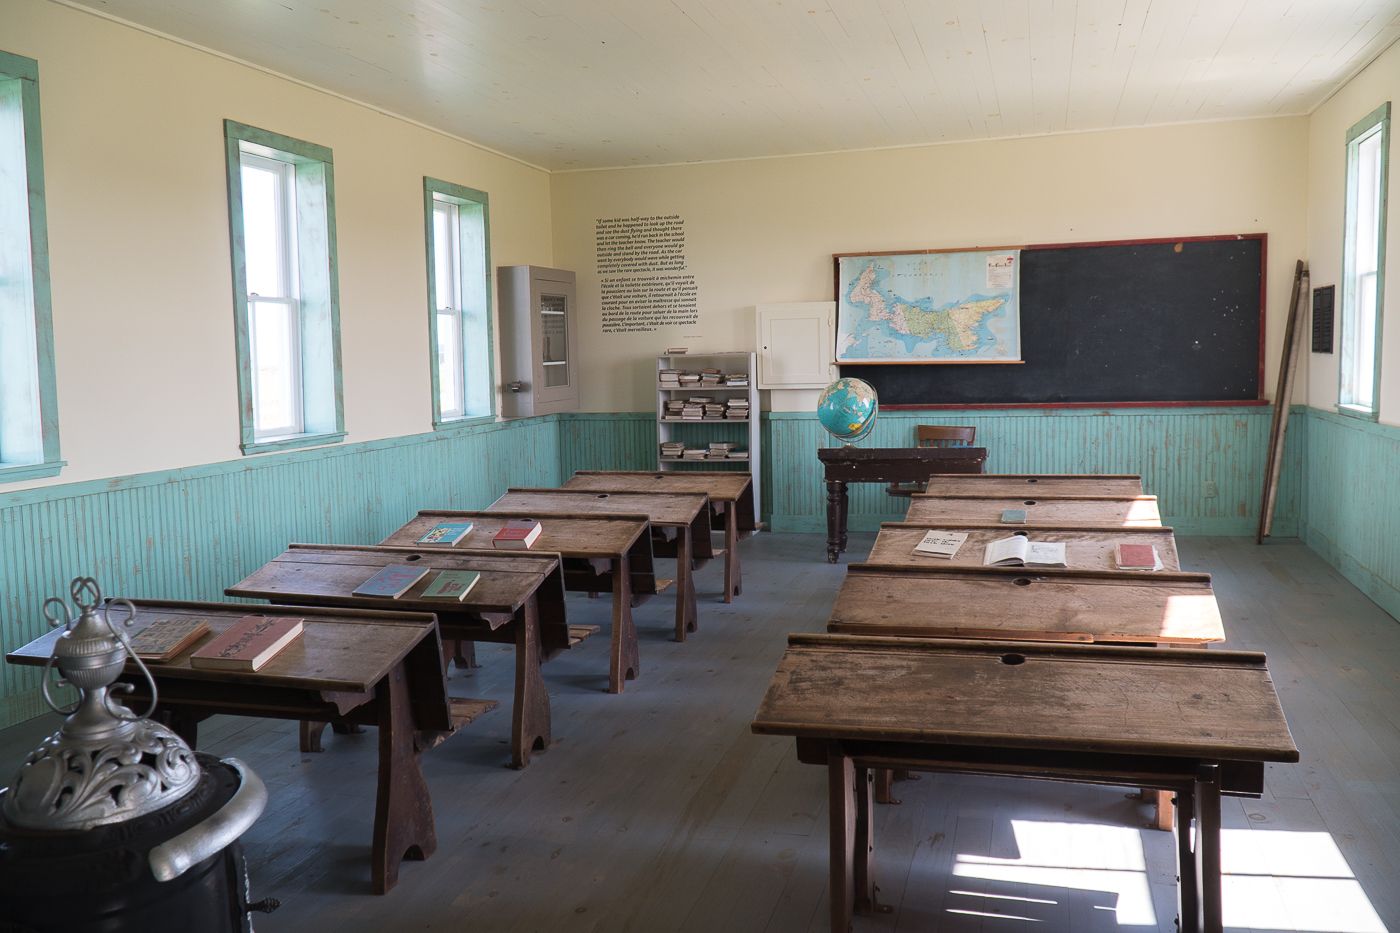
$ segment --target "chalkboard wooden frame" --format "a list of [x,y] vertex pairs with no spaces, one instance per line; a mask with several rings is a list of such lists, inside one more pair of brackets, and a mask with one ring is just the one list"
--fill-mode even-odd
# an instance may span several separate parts
[[[1166,244],[1258,240],[1260,258],[1256,398],[1215,400],[1033,401],[880,404],[885,410],[957,410],[970,409],[1170,407],[1260,406],[1269,404],[1264,394],[1264,362],[1267,297],[1267,233],[1148,238],[1007,246],[999,245],[917,250],[887,250],[833,254],[833,293],[839,302],[840,288],[840,261],[842,257],[885,255],[914,255],[981,250],[1019,249],[1025,252],[1033,251]],[[950,364],[940,363],[918,363],[919,369]],[[863,364],[845,363],[843,367]]]

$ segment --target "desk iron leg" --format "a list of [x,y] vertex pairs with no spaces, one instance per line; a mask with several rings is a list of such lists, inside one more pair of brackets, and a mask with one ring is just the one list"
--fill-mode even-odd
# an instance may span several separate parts
[[627,554],[611,561],[613,613],[610,652],[609,693],[616,694],[623,692],[626,679],[635,679],[640,671],[638,639],[631,612],[632,594],[630,576],[630,561]]
[[551,724],[549,698],[542,678],[541,663],[541,637],[537,596],[533,593],[515,614],[516,636],[515,662],[516,668],[511,751],[511,767],[521,769],[528,765],[533,751],[547,749],[551,741]]
[[1200,904],[1201,930],[1205,933],[1222,933],[1222,886],[1220,844],[1220,828],[1221,814],[1219,765],[1214,762],[1199,765],[1194,797],[1194,811],[1196,826],[1195,860],[1200,889]]
[[421,754],[415,743],[415,732],[409,700],[405,665],[400,661],[377,686],[379,741],[379,764],[371,862],[373,894],[385,894],[397,884],[400,862],[404,859],[425,860],[436,851],[435,827],[429,791],[422,775]]
[[855,794],[855,768],[852,760],[844,754],[839,742],[828,742],[829,819],[830,823],[830,878],[829,882],[831,933],[850,933],[856,893],[855,863],[856,859],[857,816]]
[[1178,906],[1177,923],[1178,933],[1201,933],[1200,893],[1195,850],[1192,844],[1192,835],[1195,792],[1182,789],[1176,792],[1175,802],[1177,810],[1175,824],[1177,855],[1177,878]]
[[826,484],[827,490],[827,515],[828,529],[827,550],[829,563],[836,563],[844,547],[845,535],[842,505],[845,495],[845,482],[840,480],[827,480]]

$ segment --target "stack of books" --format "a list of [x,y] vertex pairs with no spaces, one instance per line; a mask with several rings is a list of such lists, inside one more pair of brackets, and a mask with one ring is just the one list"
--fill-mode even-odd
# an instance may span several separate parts
[[707,402],[704,407],[704,417],[707,419],[721,419],[725,417],[726,407],[725,403],[721,402]]
[[730,460],[747,461],[749,458],[749,452],[746,450],[730,450],[726,459]]
[[682,420],[702,420],[704,413],[704,405],[693,400],[685,401],[682,411]]
[[686,404],[684,400],[667,400],[665,404],[665,413],[664,418],[667,420],[680,420],[683,416],[683,411]]
[[681,442],[664,442],[660,444],[660,455],[663,459],[678,458],[682,456],[684,452],[684,444]]
[[678,377],[678,381],[682,387],[694,387],[698,385],[700,381],[701,375],[682,372]]
[[735,442],[720,441],[718,442],[710,442],[707,457],[707,459],[726,459],[729,452],[737,446]]
[[664,369],[659,371],[659,380],[661,388],[667,388],[678,389],[680,386],[679,377],[683,374],[683,370],[673,369]]
[[729,399],[722,416],[730,420],[747,420],[749,417],[749,403],[748,399]]
[[705,448],[696,448],[694,449],[685,449],[683,459],[688,460],[705,460],[707,451]]
[[702,387],[712,387],[721,385],[724,378],[719,369],[702,369],[700,372]]
[[729,387],[747,387],[749,383],[747,373],[728,374],[725,380],[725,385]]

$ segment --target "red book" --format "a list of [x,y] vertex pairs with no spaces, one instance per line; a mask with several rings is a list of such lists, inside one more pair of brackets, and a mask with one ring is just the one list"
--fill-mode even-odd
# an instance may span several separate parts
[[1135,544],[1119,544],[1116,548],[1116,568],[1122,570],[1154,570],[1159,569],[1163,566],[1160,561],[1153,545]]
[[190,656],[191,668],[244,671],[256,671],[303,632],[303,618],[246,616]]
[[495,548],[514,549],[526,549],[530,548],[543,531],[539,522],[531,520],[508,520],[505,525],[492,539],[492,543]]

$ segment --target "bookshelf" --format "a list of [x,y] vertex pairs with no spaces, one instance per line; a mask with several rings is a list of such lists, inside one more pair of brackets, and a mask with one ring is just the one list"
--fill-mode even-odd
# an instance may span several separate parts
[[[752,472],[755,514],[761,514],[759,481],[761,460],[759,398],[756,382],[756,353],[748,351],[725,351],[712,353],[663,354],[656,357],[657,423],[658,444],[656,451],[659,470],[739,470]],[[749,415],[748,421],[723,418],[707,418],[684,420],[668,417],[666,402],[685,399],[708,395],[718,404],[734,399],[747,399]],[[749,452],[748,461],[724,460],[690,460],[660,456],[661,443],[682,441],[688,449],[707,447],[710,442],[731,441]],[[677,369],[696,374],[704,368],[719,369],[724,375],[748,373],[748,387],[686,385],[676,388],[662,387],[661,370]]]

